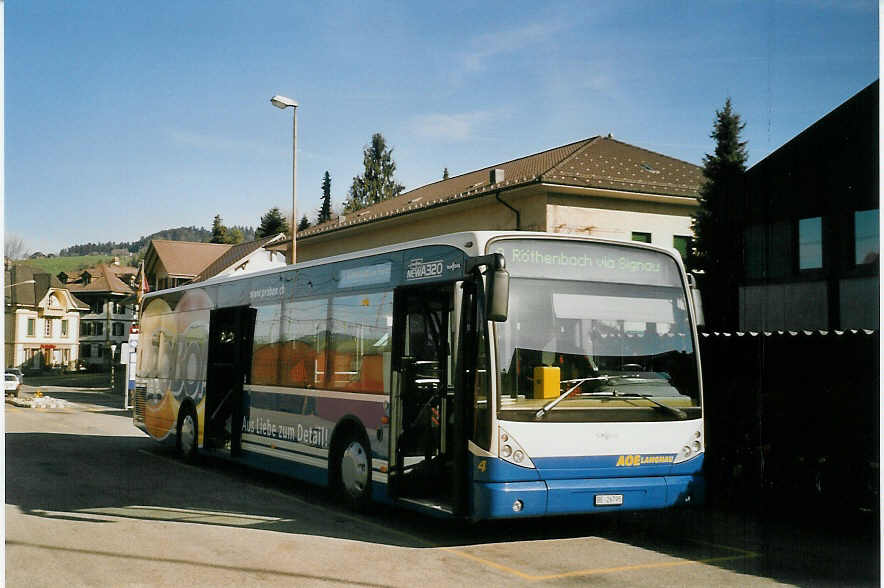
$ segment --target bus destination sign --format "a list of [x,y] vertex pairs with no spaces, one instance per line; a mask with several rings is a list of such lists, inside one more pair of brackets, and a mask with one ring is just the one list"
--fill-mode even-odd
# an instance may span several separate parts
[[513,276],[559,279],[573,279],[606,282],[670,286],[677,286],[681,284],[678,268],[674,260],[661,252],[599,243],[561,240],[534,240],[510,239],[493,242],[489,252],[502,254],[505,258],[506,266]]

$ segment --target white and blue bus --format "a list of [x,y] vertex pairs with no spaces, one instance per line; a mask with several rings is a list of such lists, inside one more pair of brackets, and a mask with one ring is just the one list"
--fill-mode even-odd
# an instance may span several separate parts
[[472,520],[672,507],[702,501],[704,441],[702,394],[693,294],[677,252],[648,245],[531,232],[466,232],[378,248],[236,277],[220,278],[145,295],[141,309],[134,423],[154,438],[175,443],[184,457],[218,456],[331,487],[356,507],[374,500]]

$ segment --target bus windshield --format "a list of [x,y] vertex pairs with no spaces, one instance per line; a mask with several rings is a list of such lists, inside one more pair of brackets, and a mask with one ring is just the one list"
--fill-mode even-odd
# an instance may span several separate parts
[[511,276],[508,321],[496,325],[498,341],[498,366],[501,388],[498,398],[498,415],[501,420],[538,420],[539,416],[551,421],[653,421],[700,417],[700,402],[695,353],[684,288],[675,261],[664,254],[646,249],[569,241],[512,240],[494,243],[492,251],[504,253]]

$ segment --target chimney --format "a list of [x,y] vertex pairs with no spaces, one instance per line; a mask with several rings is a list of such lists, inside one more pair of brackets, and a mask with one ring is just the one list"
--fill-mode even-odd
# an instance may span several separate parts
[[505,178],[505,173],[504,169],[499,168],[491,169],[490,176],[490,184],[494,185],[503,182]]
[[50,275],[47,273],[34,273],[35,286],[35,296],[42,296],[49,290],[50,286]]

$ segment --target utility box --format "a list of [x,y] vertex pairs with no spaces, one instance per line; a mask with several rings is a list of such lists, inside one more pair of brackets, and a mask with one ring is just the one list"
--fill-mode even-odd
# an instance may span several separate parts
[[536,366],[533,372],[533,399],[542,399],[555,398],[559,396],[561,392],[560,388],[561,384],[560,367]]

